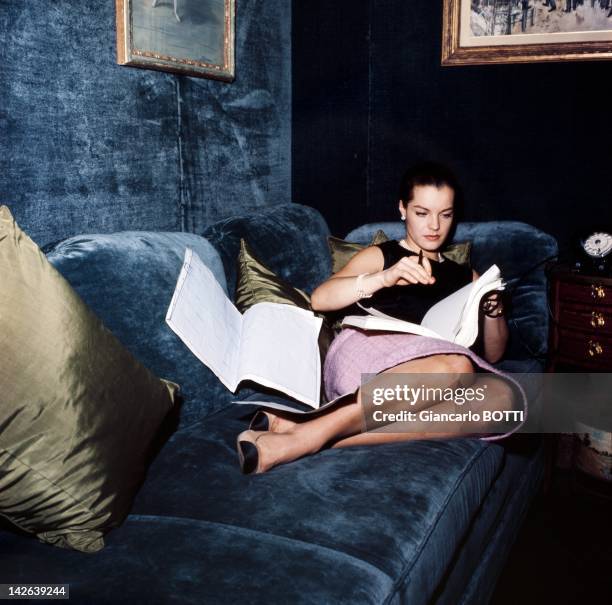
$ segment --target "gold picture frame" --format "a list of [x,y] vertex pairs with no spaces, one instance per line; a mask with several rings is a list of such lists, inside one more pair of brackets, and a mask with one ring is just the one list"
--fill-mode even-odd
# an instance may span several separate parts
[[192,76],[231,82],[235,76],[235,0],[116,0],[117,62],[121,65],[172,72]]
[[442,66],[489,64],[612,59],[612,0],[480,0],[443,0]]

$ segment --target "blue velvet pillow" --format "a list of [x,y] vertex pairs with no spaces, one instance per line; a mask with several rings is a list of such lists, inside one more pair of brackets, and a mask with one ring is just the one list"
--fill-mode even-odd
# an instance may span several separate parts
[[87,235],[73,237],[56,244],[48,253],[48,259],[70,283],[104,323],[139,360],[156,374],[179,384],[185,400],[181,414],[181,424],[191,423],[227,405],[233,396],[209,369],[200,362],[165,323],[165,317],[182,264],[186,247],[191,247],[208,266],[224,289],[226,285],[222,263],[217,252],[209,242],[196,235],[183,233],[122,232],[113,234]]
[[230,297],[233,297],[236,288],[237,262],[240,249],[240,240],[245,238],[256,257],[291,286],[303,290],[309,294],[331,274],[331,261],[327,241],[329,230],[322,216],[314,209],[298,204],[284,204],[257,209],[256,213],[233,217],[215,223],[207,228],[203,234],[219,251],[225,270]]

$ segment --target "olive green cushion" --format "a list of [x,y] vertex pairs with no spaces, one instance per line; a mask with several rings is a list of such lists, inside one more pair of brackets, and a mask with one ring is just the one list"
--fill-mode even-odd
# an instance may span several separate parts
[[238,271],[235,298],[235,305],[242,314],[255,304],[261,302],[269,302],[293,305],[310,311],[310,297],[303,291],[290,285],[276,274],[257,258],[245,240],[241,238],[238,259]]
[[471,242],[460,242],[462,243],[451,244],[445,247],[442,251],[443,256],[461,265],[465,265],[470,266],[470,259],[472,244]]
[[[332,236],[328,236],[328,243],[332,260],[332,271],[334,274],[341,270],[356,253],[368,246],[358,243],[346,241]],[[470,265],[471,242],[463,242],[449,245],[442,250],[442,254],[447,258],[461,264]],[[383,230],[378,230],[374,235],[369,245],[371,246],[390,240]]]
[[[277,275],[255,256],[245,240],[241,238],[239,251],[235,303],[237,309],[242,313],[255,304],[261,302],[270,302],[293,305],[303,309],[312,311],[308,294],[292,286]],[[334,333],[326,317],[320,314],[315,314],[323,318],[323,322],[318,341],[322,366],[327,352],[334,337]]]
[[174,403],[177,386],[157,378],[138,362],[100,322],[34,243],[15,223],[7,207],[1,206],[0,215],[0,514],[22,530],[36,535],[42,541],[87,552],[99,551],[104,545],[103,535],[124,519],[143,480],[152,445],[162,421]]
[[[332,273],[336,273],[342,269],[350,260],[358,252],[368,246],[359,243],[351,242],[332,236],[328,236],[328,241],[332,262]],[[382,230],[378,230],[374,235],[369,245],[374,245],[388,241],[388,237]]]

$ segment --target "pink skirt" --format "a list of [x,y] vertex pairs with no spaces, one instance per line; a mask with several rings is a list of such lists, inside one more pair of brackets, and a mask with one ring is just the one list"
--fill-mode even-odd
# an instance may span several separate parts
[[[325,391],[328,401],[345,394],[354,392],[361,386],[362,374],[377,374],[403,362],[436,354],[460,354],[466,356],[481,369],[503,377],[517,387],[522,397],[525,414],[524,421],[527,415],[527,399],[523,388],[514,378],[495,368],[468,348],[440,339],[405,333],[368,332],[348,327],[343,329],[332,342],[325,359],[323,375]],[[494,440],[503,438],[518,430],[523,423],[504,435],[480,437],[483,439]]]

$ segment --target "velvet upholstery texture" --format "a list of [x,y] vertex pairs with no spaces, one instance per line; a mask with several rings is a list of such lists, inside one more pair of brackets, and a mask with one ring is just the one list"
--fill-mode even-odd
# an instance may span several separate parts
[[183,261],[186,247],[192,248],[210,269],[225,290],[226,285],[221,261],[216,251],[206,240],[193,234],[136,232],[75,236],[55,245],[48,253],[49,260],[58,269],[105,324],[132,353],[156,374],[179,384],[185,402],[180,412],[181,422],[189,423],[227,404],[231,395],[210,370],[200,362],[165,323],[165,317]]
[[291,3],[284,0],[241,0],[236,3],[236,79],[232,84],[116,65],[115,1],[32,0],[0,2],[1,69],[0,74],[0,201],[10,205],[18,222],[40,246],[77,234],[141,230],[200,232],[204,226],[242,209],[249,210],[291,198]]
[[[467,222],[458,224],[452,242],[472,241],[471,258],[472,267],[481,274],[494,262],[500,267],[503,277],[508,283],[507,292],[511,294],[511,304],[508,316],[510,336],[506,354],[507,359],[525,359],[533,357],[543,360],[547,349],[548,323],[548,312],[546,289],[546,279],[542,263],[558,253],[557,242],[553,237],[527,224],[515,221],[496,221],[492,222],[471,223]],[[368,242],[377,230],[382,229],[393,239],[401,239],[405,234],[405,228],[401,223],[369,223],[352,231],[346,236],[346,240],[364,243]]]
[[[184,404],[192,421],[182,422],[161,447],[125,524],[109,534],[106,548],[94,557],[80,557],[69,551],[55,551],[11,531],[0,531],[0,552],[12,554],[0,567],[0,582],[27,582],[35,571],[37,582],[70,582],[73,603],[107,602],[119,592],[127,602],[180,601],[188,603],[336,603],[409,604],[473,602],[489,594],[525,511],[542,477],[542,452],[536,439],[530,451],[515,450],[510,442],[490,443],[475,439],[422,441],[326,450],[258,476],[241,475],[235,448],[235,437],[246,428],[256,405],[231,405],[228,392],[195,377],[189,388],[189,398],[202,403],[191,413],[189,400]],[[292,285],[308,291],[331,273],[325,222],[312,208],[279,206],[220,221],[206,231],[219,256],[198,252],[205,262],[224,268],[228,285],[235,277],[240,237],[247,238],[258,258]],[[121,305],[115,305],[98,275],[83,291],[110,315],[119,316],[111,323],[126,345],[157,364],[167,355],[179,356],[156,331],[155,322],[131,329],[131,321],[123,326]],[[157,261],[156,270],[169,272],[144,282],[133,277],[165,254],[147,238],[142,247],[153,246],[151,257],[138,247],[140,260],[132,269],[129,296],[140,300],[159,289],[169,302],[183,254],[183,235],[170,263]],[[113,265],[129,265],[129,257],[135,254],[132,241],[118,233],[112,250]],[[87,281],[87,272],[97,264],[88,260],[98,257],[97,245],[78,259],[71,279]],[[507,359],[500,365],[513,372],[530,371],[539,366],[536,359]],[[247,401],[270,399],[286,403],[286,398],[256,389],[243,389],[239,396]],[[146,314],[165,313],[166,301],[159,308],[142,302]],[[186,382],[179,375],[186,356],[172,379]],[[117,281],[109,265],[110,279]]]
[[[108,579],[99,585],[99,599],[110,598],[118,583],[109,579],[120,577],[126,599],[144,602],[156,595],[158,600],[182,590],[181,602],[258,603],[426,603],[444,579],[444,571],[454,560],[479,513],[480,503],[498,482],[507,462],[504,447],[470,439],[410,442],[378,446],[375,451],[370,447],[328,450],[259,476],[241,476],[232,446],[237,432],[245,427],[244,410],[230,408],[185,429],[168,443],[151,467],[148,479],[125,526],[109,535],[107,548],[94,559],[77,559],[61,551],[48,561],[41,580],[47,583],[62,576],[71,583],[72,597],[83,602],[95,595],[95,585],[82,579],[96,576]],[[21,581],[47,554],[37,545],[0,533],[0,548],[10,548],[12,555],[1,573]],[[513,472],[500,482],[498,490],[507,495],[526,459],[517,457]],[[491,513],[483,520],[477,538],[483,545],[496,520]],[[466,585],[471,575],[463,569],[460,580]],[[498,497],[494,509],[504,502]],[[151,565],[161,565],[154,574]]]
[[291,25],[292,3],[285,0],[240,0],[236,5],[236,78],[230,86],[202,78],[179,78],[181,110],[177,105],[177,116],[181,118],[181,146],[185,162],[179,180],[182,191],[181,198],[186,215],[185,230],[200,234],[207,225],[239,212],[252,213],[268,206],[291,201],[291,138],[292,134],[291,71]]
[[[156,460],[147,484],[140,493],[133,512],[144,515],[168,516],[175,506],[175,493],[182,494],[181,516],[187,518],[205,518],[210,522],[271,536],[279,545],[289,540],[295,543],[314,545],[320,553],[334,551],[336,560],[355,559],[377,570],[378,581],[371,586],[367,578],[360,578],[358,567],[352,574],[354,583],[369,597],[363,602],[382,603],[396,592],[405,596],[407,586],[421,581],[424,589],[413,602],[423,602],[441,580],[443,571],[468,531],[479,506],[504,466],[504,450],[502,446],[485,444],[477,439],[460,439],[445,441],[416,441],[378,446],[327,450],[259,476],[241,476],[234,456],[224,455],[245,423],[239,409],[223,411],[183,434],[181,442],[174,444],[171,458]],[[222,487],[188,480],[192,469],[202,455],[207,462],[206,476],[223,478]],[[330,602],[324,594],[336,581],[330,578],[319,586],[318,602]],[[242,585],[251,586],[250,570],[234,568]],[[410,575],[418,560],[427,571],[424,578]],[[319,576],[322,568],[303,566],[301,574]],[[273,546],[263,558],[271,562],[276,559]],[[275,578],[276,570],[259,570],[264,577]],[[391,582],[383,599],[379,591],[388,578]],[[280,594],[271,602],[286,602]],[[287,576],[281,583],[286,585],[292,581]]]
[[[508,555],[531,503],[530,496],[538,487],[543,478],[545,449],[540,439],[535,436],[529,436],[504,445],[504,469],[489,491],[486,499],[474,519],[471,532],[455,554],[443,581],[435,591],[435,602],[440,605],[457,605],[457,603],[478,605],[489,602],[496,584],[496,576],[490,569],[501,569]],[[469,560],[478,560],[483,562],[470,574]]]
[[241,214],[234,217],[222,220],[210,226],[203,232],[203,236],[219,251],[225,270],[229,293],[235,293],[236,283],[237,260],[240,248],[240,239],[246,239],[257,258],[289,284],[304,291],[308,294],[331,274],[331,265],[327,242],[329,231],[322,216],[310,207],[295,204],[271,206],[255,213]]

